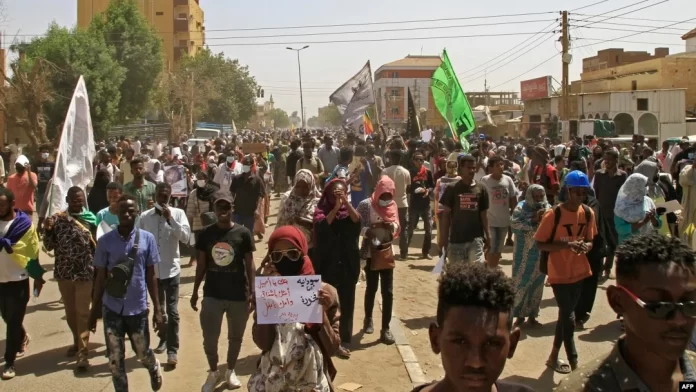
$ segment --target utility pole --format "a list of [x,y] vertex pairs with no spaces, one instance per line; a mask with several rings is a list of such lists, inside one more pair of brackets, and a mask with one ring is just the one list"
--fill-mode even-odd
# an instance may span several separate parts
[[569,36],[568,15],[568,11],[562,11],[562,35],[561,39],[562,43],[562,89],[561,108],[560,113],[562,121],[568,121],[570,112],[569,109],[569,63],[568,59],[569,53]]
[[302,81],[301,74],[300,51],[306,49],[310,46],[308,45],[305,46],[299,49],[294,49],[290,47],[287,47],[286,49],[297,52],[298,67],[299,79],[300,95],[301,101],[301,105],[302,127],[304,130],[305,126],[305,117],[303,101]]

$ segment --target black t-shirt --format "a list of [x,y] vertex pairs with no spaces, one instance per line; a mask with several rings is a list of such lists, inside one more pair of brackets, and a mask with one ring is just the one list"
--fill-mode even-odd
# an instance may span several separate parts
[[255,245],[250,231],[242,225],[235,224],[229,229],[223,229],[214,224],[203,229],[197,238],[196,249],[206,253],[207,266],[203,296],[224,300],[237,301],[246,301],[250,292],[247,280],[244,258],[247,253],[255,252]]
[[[535,392],[533,389],[525,385],[503,381],[495,381],[495,385],[498,392]],[[437,382],[435,382],[428,384],[419,386],[414,388],[412,392],[420,392],[427,387]]]
[[234,204],[234,213],[243,216],[253,216],[258,205],[259,200],[265,196],[265,183],[258,175],[252,174],[248,176],[242,175],[238,175],[233,178],[230,187],[230,192],[235,195]]
[[54,173],[55,167],[55,163],[51,162],[40,162],[33,166],[32,167],[32,171],[37,174],[37,190],[39,194],[43,194],[45,192],[48,181],[52,178]]
[[449,242],[457,244],[470,242],[477,238],[483,237],[484,231],[481,215],[481,211],[487,211],[489,207],[489,200],[485,187],[476,182],[473,185],[465,184],[460,180],[446,188],[439,202],[451,210],[450,229]]

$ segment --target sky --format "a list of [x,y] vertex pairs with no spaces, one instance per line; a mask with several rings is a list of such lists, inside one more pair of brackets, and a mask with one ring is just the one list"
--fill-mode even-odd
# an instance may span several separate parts
[[[206,42],[214,52],[220,52],[249,66],[250,72],[264,89],[266,101],[272,93],[277,106],[289,113],[300,110],[297,54],[285,48],[311,46],[300,53],[305,113],[308,118],[317,114],[317,108],[328,105],[330,94],[358,71],[369,59],[374,73],[381,65],[412,55],[438,55],[446,48],[464,91],[484,91],[484,79],[491,91],[519,91],[519,81],[549,75],[561,82],[560,35],[560,11],[586,7],[570,13],[573,62],[570,66],[570,80],[579,79],[583,58],[595,55],[598,49],[615,48],[653,52],[655,47],[668,46],[671,53],[684,52],[684,42],[679,37],[696,26],[696,11],[691,0],[508,0],[488,1],[436,0],[353,0],[349,1],[287,0],[245,1],[229,0],[199,0],[205,14]],[[3,46],[43,33],[52,21],[65,26],[76,25],[77,0],[4,0],[7,18],[0,28],[4,33]],[[330,25],[351,24],[343,26],[286,29],[278,27]],[[671,27],[629,37],[624,36],[663,26]],[[321,41],[374,40],[370,42],[320,43]],[[238,31],[244,29],[274,27],[270,30]],[[427,22],[384,24],[388,22],[423,21]],[[647,19],[655,21],[615,18],[611,16]],[[266,35],[277,36],[268,38],[249,38]]]

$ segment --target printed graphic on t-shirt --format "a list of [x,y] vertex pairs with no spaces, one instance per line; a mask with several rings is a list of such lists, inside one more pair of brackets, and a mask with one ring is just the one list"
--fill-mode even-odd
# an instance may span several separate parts
[[235,254],[234,250],[231,245],[225,242],[218,242],[213,246],[212,251],[212,257],[217,266],[224,267],[230,265],[234,258]]
[[503,185],[497,185],[491,188],[491,200],[492,204],[497,205],[508,205],[510,196],[507,187]]
[[459,199],[460,205],[459,203],[460,210],[478,210],[478,195],[473,193],[463,193],[459,195]]

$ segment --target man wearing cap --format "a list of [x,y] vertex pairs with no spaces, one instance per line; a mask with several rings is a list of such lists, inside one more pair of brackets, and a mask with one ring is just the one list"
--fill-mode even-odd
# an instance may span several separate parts
[[244,226],[252,232],[254,231],[255,218],[255,214],[260,200],[266,197],[266,189],[264,181],[256,174],[252,172],[252,165],[254,165],[254,159],[250,154],[243,158],[241,169],[243,173],[233,178],[228,190],[234,195],[234,199],[233,203],[234,207],[232,218],[234,222]]
[[555,203],[555,199],[560,189],[560,183],[557,171],[553,165],[549,163],[549,154],[545,147],[538,146],[533,148],[531,156],[533,170],[531,180],[532,184],[537,184],[543,186],[546,191],[548,201],[552,205]]
[[[559,309],[552,351],[546,363],[548,367],[561,374],[568,374],[578,366],[578,355],[575,347],[574,336],[575,323],[574,312],[582,293],[583,280],[593,274],[586,254],[592,249],[593,239],[598,234],[593,209],[583,203],[586,199],[590,186],[588,178],[583,172],[577,170],[569,173],[565,179],[565,185],[568,189],[568,200],[545,213],[535,234],[534,238],[540,251],[548,252],[548,258],[545,267],[542,261],[539,268],[547,268],[548,281],[552,288]],[[559,359],[559,353],[562,345],[564,346],[568,362]]]
[[200,318],[204,350],[209,366],[208,378],[202,388],[202,392],[213,392],[220,380],[218,369],[218,345],[223,317],[226,317],[228,334],[227,368],[224,379],[230,388],[240,388],[241,384],[234,370],[240,352],[245,329],[254,299],[255,266],[253,256],[255,249],[252,231],[243,226],[232,221],[233,201],[232,195],[222,189],[213,195],[213,208],[218,222],[203,229],[197,239],[196,246],[198,257],[194,286],[191,298],[191,307],[198,312],[198,291],[204,277],[205,283]]
[[15,173],[10,175],[7,180],[7,187],[15,196],[15,208],[31,216],[35,210],[35,192],[38,182],[38,178],[36,174],[31,171],[31,167],[28,158],[21,154],[16,160],[14,164],[15,169]]

